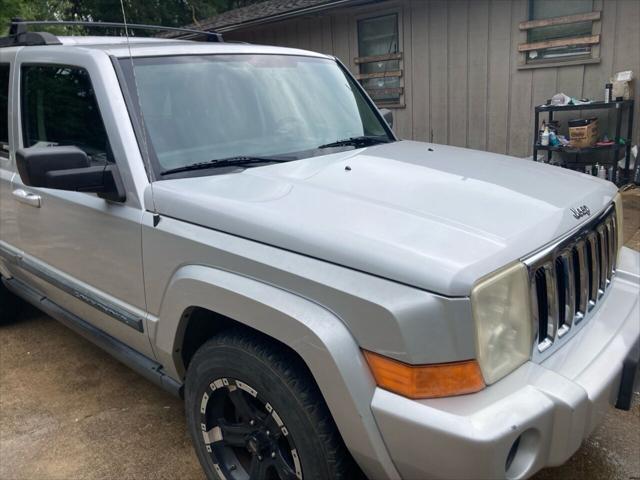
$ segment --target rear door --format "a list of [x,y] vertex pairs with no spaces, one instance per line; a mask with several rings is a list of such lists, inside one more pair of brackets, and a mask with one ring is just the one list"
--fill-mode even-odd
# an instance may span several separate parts
[[120,130],[130,126],[129,119],[117,110],[124,103],[110,59],[102,52],[86,52],[56,47],[24,48],[18,57],[20,119],[14,126],[19,132],[19,144],[26,148],[47,148],[54,145],[74,145],[84,150],[94,163],[114,162],[120,170],[128,194],[123,203],[104,200],[95,194],[30,187],[23,185],[19,174],[15,175],[12,196],[18,219],[19,243],[24,253],[25,275],[56,303],[148,356],[153,357],[147,334],[141,248],[142,188],[136,183],[147,179],[135,179],[128,164]]

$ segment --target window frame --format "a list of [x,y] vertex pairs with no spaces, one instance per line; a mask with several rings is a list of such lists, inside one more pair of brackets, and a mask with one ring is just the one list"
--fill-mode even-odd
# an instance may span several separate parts
[[[352,66],[354,69],[354,76],[358,83],[371,99],[377,108],[398,109],[406,108],[405,96],[406,92],[405,77],[405,56],[404,47],[403,16],[403,9],[401,5],[371,10],[370,8],[364,10],[360,13],[353,16],[351,20],[352,41],[355,46],[356,57],[352,59]],[[397,50],[399,66],[399,95],[397,101],[376,100],[370,96],[368,89],[364,87],[361,77],[360,66],[358,59],[365,58],[359,51],[360,47],[359,26],[360,22],[364,20],[371,20],[395,14],[397,23]]]
[[[92,90],[94,94],[95,107],[97,108],[99,117],[104,131],[108,146],[104,148],[108,158],[107,150],[113,151],[109,134],[98,98],[91,73],[86,66],[68,63],[54,62],[26,61],[19,64],[18,95],[20,114],[20,119],[19,123],[20,129],[20,143],[23,148],[32,148],[27,146],[27,124],[28,111],[25,107],[25,76],[24,72],[25,68],[36,67],[47,67],[68,68],[82,70],[86,73]],[[108,163],[117,163],[112,153],[112,161]]]
[[[581,13],[574,15],[593,14],[598,17],[587,21],[591,21],[591,34],[587,37],[592,37],[590,53],[582,55],[574,55],[558,58],[529,59],[529,50],[522,51],[522,48],[526,48],[536,42],[529,43],[529,30],[536,27],[527,26],[529,23],[537,20],[532,18],[535,0],[528,0],[527,19],[519,23],[518,68],[519,69],[530,69],[592,64],[600,63],[600,52],[602,23],[603,7],[603,0],[593,0],[591,11]],[[561,16],[549,18],[563,18]]]
[[[13,66],[11,62],[6,62],[2,61],[4,62],[0,62],[0,68],[7,67],[8,71],[7,96],[7,109],[6,113],[7,129],[7,141],[5,142],[0,138],[0,159],[5,160],[10,160],[11,143],[11,139],[10,112],[11,111],[10,106],[12,90],[12,81]],[[2,113],[0,111],[0,116]]]

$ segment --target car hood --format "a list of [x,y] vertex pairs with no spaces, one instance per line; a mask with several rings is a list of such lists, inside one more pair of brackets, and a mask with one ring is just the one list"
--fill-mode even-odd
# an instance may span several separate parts
[[[409,141],[392,143],[218,175],[160,181],[153,184],[153,198],[158,213],[324,260],[448,296],[467,296],[477,279],[534,251],[588,220],[589,215],[576,220],[570,209],[586,205],[593,216],[609,204],[617,191],[613,184],[587,175],[526,160],[480,151]],[[147,206],[151,194],[147,188]]]

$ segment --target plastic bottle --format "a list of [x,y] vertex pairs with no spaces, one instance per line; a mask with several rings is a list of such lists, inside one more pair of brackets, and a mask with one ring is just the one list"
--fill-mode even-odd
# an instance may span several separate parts
[[543,146],[547,146],[549,145],[549,141],[550,133],[548,127],[545,127],[545,129],[541,137],[541,145]]
[[607,103],[611,102],[613,100],[612,97],[612,89],[613,85],[611,83],[607,83],[605,86],[605,97],[604,102]]
[[604,166],[600,165],[598,169],[598,174],[597,176],[602,179],[606,179],[606,169]]

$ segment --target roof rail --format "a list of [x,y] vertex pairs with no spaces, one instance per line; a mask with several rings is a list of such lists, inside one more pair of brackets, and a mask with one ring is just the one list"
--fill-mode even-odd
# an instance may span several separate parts
[[208,42],[223,42],[222,35],[216,32],[206,31],[184,28],[139,24],[128,24],[113,22],[64,21],[26,21],[19,18],[13,18],[10,23],[9,35],[6,37],[0,37],[0,47],[19,46],[46,45],[61,45],[60,40],[53,34],[46,32],[29,32],[27,27],[36,25],[45,26],[79,26],[93,28],[125,28],[135,30],[144,30],[171,31],[204,36]]

